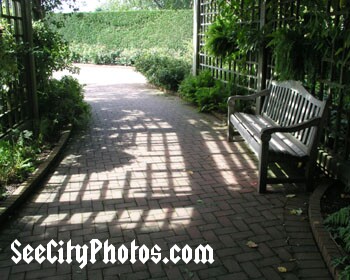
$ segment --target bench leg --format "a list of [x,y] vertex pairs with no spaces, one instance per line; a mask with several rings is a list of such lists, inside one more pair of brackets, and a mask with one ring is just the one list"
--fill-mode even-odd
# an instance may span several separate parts
[[233,142],[234,129],[230,122],[230,118],[231,114],[233,114],[234,111],[233,106],[232,108],[229,104],[227,114],[228,114],[227,121],[227,141],[229,142]]
[[230,123],[228,123],[227,137],[227,141],[229,142],[233,142],[234,130],[234,129]]
[[261,146],[261,149],[259,159],[259,174],[258,187],[258,191],[259,193],[263,193],[266,192],[267,179],[268,163],[268,143],[264,143],[264,141]]
[[306,178],[306,187],[309,192],[313,191],[314,187],[314,183],[315,167],[315,163],[310,161],[307,163],[305,176]]

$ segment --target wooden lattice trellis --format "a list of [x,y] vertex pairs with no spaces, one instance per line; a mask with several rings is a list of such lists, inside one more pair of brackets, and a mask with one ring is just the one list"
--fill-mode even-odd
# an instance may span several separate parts
[[[196,0],[195,4],[194,35],[195,49],[194,62],[194,74],[202,70],[209,69],[214,77],[225,82],[232,81],[238,86],[252,92],[265,88],[267,82],[274,74],[275,64],[272,55],[271,48],[265,47],[248,54],[243,63],[237,60],[224,63],[221,59],[210,56],[205,50],[206,33],[210,25],[220,12],[216,0]],[[333,56],[323,58],[321,63],[322,67],[321,76],[318,80],[308,85],[313,93],[322,99],[328,97],[332,99],[329,117],[325,130],[323,142],[323,150],[327,153],[320,153],[320,161],[328,173],[333,173],[329,159],[331,154],[341,161],[350,161],[350,112],[349,107],[350,97],[350,63],[339,66]],[[266,23],[276,28],[290,24],[299,19],[303,1],[297,0],[280,0],[271,2],[271,0],[262,0],[250,1],[240,0],[240,6],[249,14],[247,23],[252,28],[261,29]],[[336,21],[343,17],[350,18],[348,9],[341,8],[339,2],[329,0],[325,9],[331,20]],[[273,10],[269,4],[273,4]]]
[[32,27],[30,1],[20,0],[2,0],[0,3],[0,18],[4,19],[10,27],[15,38],[16,44],[21,47],[21,51],[19,51],[16,57],[18,72],[18,79],[5,85],[1,85],[0,96],[0,138],[4,136],[13,129],[25,125],[33,126],[33,121],[38,117],[37,104],[35,90],[35,78],[34,61],[32,51]]
[[[252,52],[247,55],[243,64],[239,60],[233,61],[225,62],[220,58],[209,56],[204,49],[206,37],[206,33],[210,24],[213,22],[218,14],[218,9],[216,1],[198,0],[195,6],[195,44],[197,44],[195,47],[195,72],[206,69],[210,69],[212,72],[214,77],[223,81],[235,81],[240,87],[252,92],[257,90],[259,82],[258,80],[259,54],[258,52]],[[242,10],[249,9],[249,14],[251,17],[249,24],[252,28],[259,28],[260,24],[260,4],[246,7],[242,0]]]

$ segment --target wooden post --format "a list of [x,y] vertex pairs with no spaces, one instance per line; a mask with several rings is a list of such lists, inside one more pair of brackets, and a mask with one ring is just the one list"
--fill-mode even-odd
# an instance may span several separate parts
[[30,108],[33,130],[36,136],[39,132],[39,128],[38,124],[39,120],[39,114],[37,92],[37,88],[35,70],[35,64],[33,52],[33,37],[32,18],[31,11],[32,13],[31,5],[31,1],[22,0],[21,3],[23,15],[23,21],[24,39],[25,43],[28,47],[26,48],[29,50],[26,56],[25,69],[27,89],[28,91]]
[[200,0],[194,0],[193,11],[193,45],[194,49],[193,54],[193,65],[192,72],[195,77],[198,73],[199,63],[199,39],[200,19]]
[[[267,53],[265,43],[260,46],[258,57],[258,74],[257,87],[257,91],[260,91],[266,88],[267,66]],[[260,27],[259,25],[260,30],[262,30],[266,23],[266,2],[269,0],[263,0],[262,2],[261,0],[260,11]],[[256,109],[257,113],[260,113],[261,109],[262,99],[262,97],[256,99]]]

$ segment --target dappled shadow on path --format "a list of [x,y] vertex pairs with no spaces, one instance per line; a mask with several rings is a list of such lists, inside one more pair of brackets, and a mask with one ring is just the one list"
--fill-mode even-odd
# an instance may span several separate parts
[[[176,97],[166,96],[143,83],[120,83],[107,85],[91,83],[86,88],[86,99],[92,105],[93,118],[89,128],[73,138],[63,160],[46,183],[23,208],[15,219],[2,232],[0,237],[3,250],[0,260],[0,273],[26,278],[55,277],[80,278],[147,279],[164,277],[170,279],[205,279],[209,277],[228,277],[257,278],[280,277],[275,268],[282,263],[288,266],[289,272],[285,275],[296,275],[297,267],[285,242],[287,238],[282,224],[283,208],[286,199],[279,194],[261,195],[256,194],[256,166],[255,159],[242,143],[226,143],[221,127],[212,117],[200,115],[191,108],[182,104]],[[9,245],[16,238],[24,244],[29,243],[34,247],[40,244],[46,244],[52,239],[67,242],[70,238],[73,244],[87,244],[91,239],[108,240],[117,247],[123,244],[130,248],[130,242],[135,239],[138,245],[144,244],[150,248],[156,244],[161,247],[163,256],[169,257],[169,248],[175,244],[181,247],[187,244],[194,248],[200,244],[209,244],[215,251],[213,264],[185,264],[181,261],[177,264],[129,263],[113,265],[102,263],[102,253],[95,264],[88,264],[82,271],[74,261],[71,265],[54,263],[11,265]],[[254,251],[245,244],[252,239],[260,245]],[[314,244],[309,243],[309,251],[315,253]]]

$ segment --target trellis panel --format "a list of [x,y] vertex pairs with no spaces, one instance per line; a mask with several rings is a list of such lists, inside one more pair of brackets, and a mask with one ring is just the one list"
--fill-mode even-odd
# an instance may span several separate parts
[[[317,81],[311,81],[305,76],[306,85],[310,91],[320,99],[331,98],[331,107],[322,143],[327,159],[319,158],[328,173],[334,172],[329,167],[328,158],[336,157],[339,161],[350,160],[350,64],[339,65],[334,59],[336,55],[334,51],[331,56],[322,58],[322,67]],[[209,56],[204,48],[208,27],[219,14],[217,1],[198,0],[198,35],[198,60],[197,67],[198,71],[209,69],[214,77],[225,82],[232,81],[238,86],[252,92],[265,88],[267,81],[274,77],[275,73],[274,69],[275,65],[272,55],[271,48],[264,48],[248,55],[244,58],[244,62],[237,60],[224,63],[221,59]],[[249,7],[245,6],[249,1],[240,0],[241,8],[250,14],[247,22],[241,24],[248,24],[253,28],[261,28],[267,23],[274,28],[292,25],[300,19],[303,7],[307,3],[300,0],[281,0],[275,1],[269,0],[253,1],[254,5]],[[350,25],[349,12],[347,8],[341,8],[337,1],[329,0],[325,3],[330,20],[336,23],[342,20],[346,23],[344,28],[350,29]]]
[[22,54],[18,54],[16,59],[18,71],[18,80],[7,84],[0,87],[0,138],[7,134],[12,130],[33,120],[33,108],[36,104],[33,100],[35,96],[35,87],[34,64],[32,60],[30,62],[32,55],[29,50],[31,50],[31,42],[28,41],[31,31],[30,1],[18,0],[2,0],[0,3],[0,17],[6,20],[9,25],[15,37],[17,45],[22,47]]
[[[240,87],[245,89],[249,92],[253,92],[257,90],[258,86],[258,64],[259,54],[256,52],[250,53],[244,58],[232,61],[223,61],[222,59],[211,56],[205,50],[206,33],[208,28],[218,15],[219,11],[216,1],[199,0],[197,1],[198,17],[198,30],[195,41],[198,41],[198,63],[197,70],[209,69],[215,78],[224,81],[224,82],[233,81]],[[254,28],[259,28],[260,20],[259,1],[256,1],[256,5],[248,7],[244,5],[245,1],[241,0],[241,7],[242,11],[249,10],[249,14],[248,17],[250,17],[249,24]],[[248,24],[243,22],[242,24]]]

